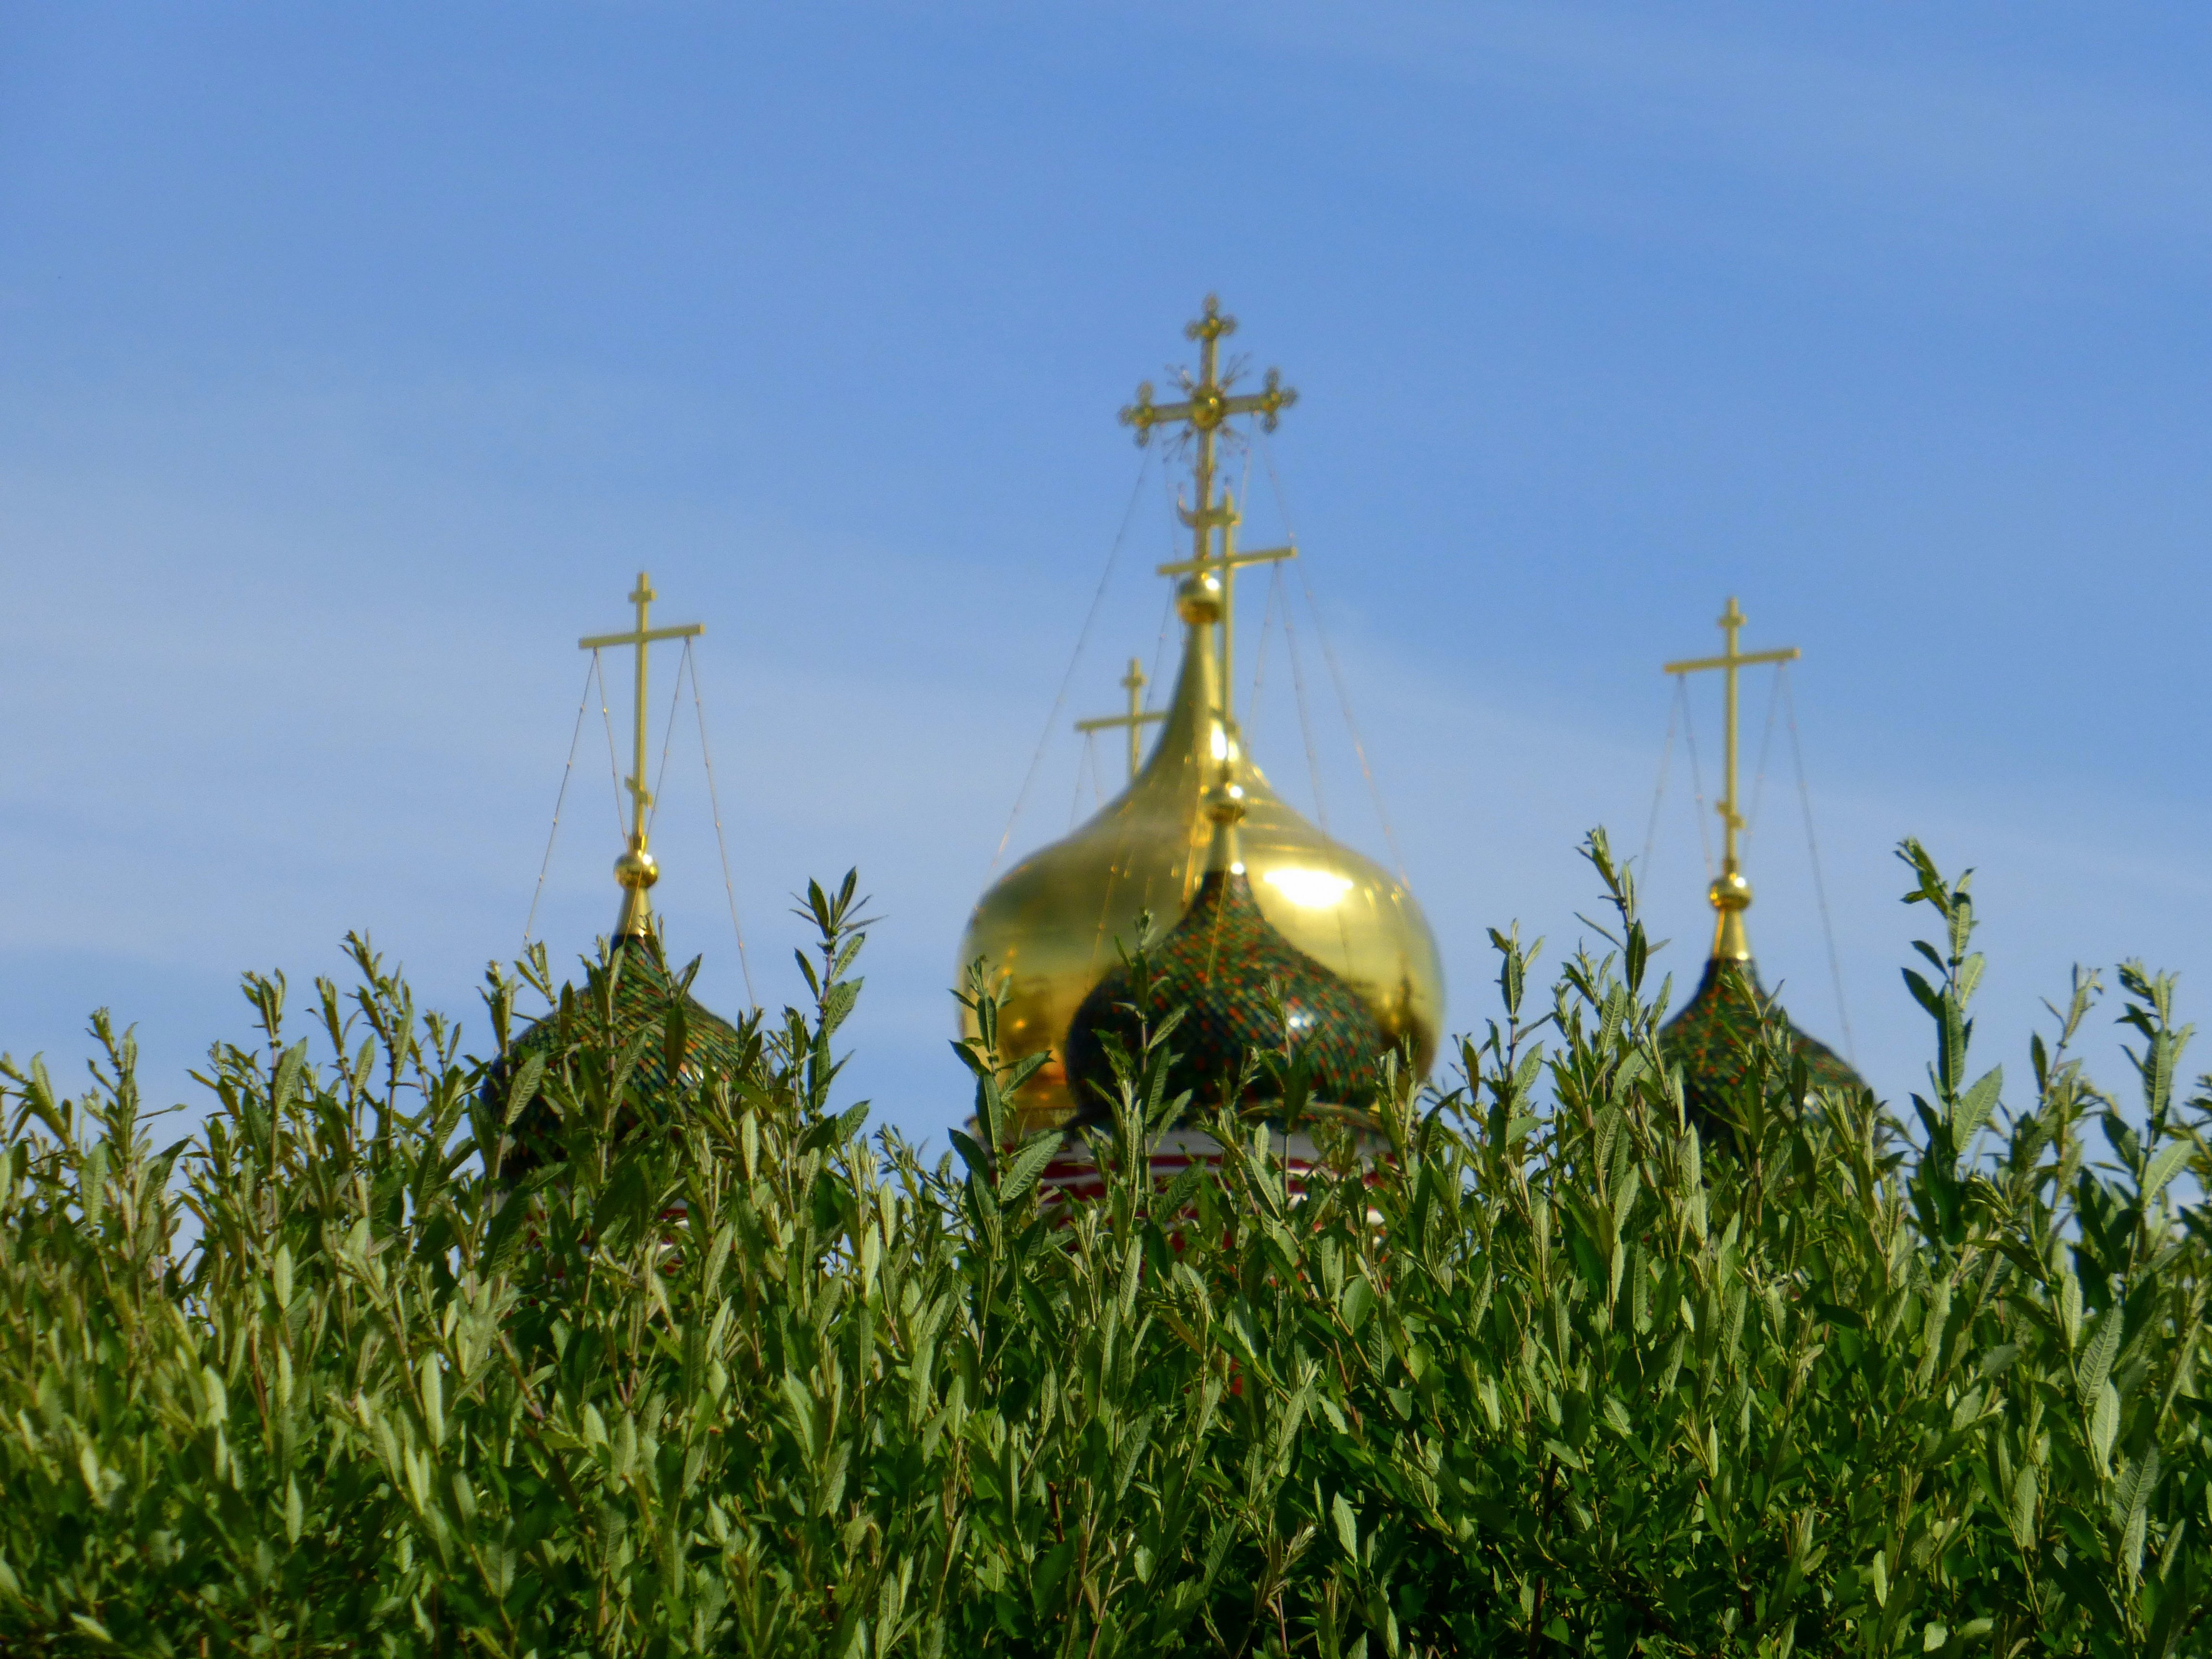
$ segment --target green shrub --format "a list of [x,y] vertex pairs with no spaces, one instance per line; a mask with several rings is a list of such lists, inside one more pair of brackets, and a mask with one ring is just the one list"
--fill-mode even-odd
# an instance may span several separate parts
[[[622,1040],[605,963],[567,997],[554,1060],[488,1075],[361,944],[354,991],[318,983],[313,1038],[293,1041],[282,978],[248,979],[264,1043],[215,1050],[205,1135],[155,1152],[133,1082],[131,1041],[98,1023],[109,1059],[89,1091],[65,1101],[38,1067],[9,1068],[0,1291],[0,1645],[10,1652],[887,1655],[2203,1653],[2212,1493],[2197,1369],[2207,1290],[2203,1214],[2174,1193],[2205,1178],[2204,1102],[2175,1099],[2183,1045],[2167,980],[2122,970],[2142,1103],[2124,1113],[2068,1054],[2098,992],[2080,975],[2013,1109],[1970,1065],[1970,898],[1908,843],[1914,892],[1942,925],[1910,987],[1936,1024],[1936,1058],[1911,1133],[1870,1098],[1811,1101],[1777,1037],[1738,1093],[1728,1151],[1685,1128],[1627,882],[1595,836],[1589,851],[1620,915],[1615,953],[1567,961],[1547,1001],[1525,994],[1533,952],[1498,934],[1502,1020],[1460,1050],[1468,1083],[1440,1097],[1392,1079],[1381,1109],[1394,1154],[1364,1175],[1342,1157],[1292,1201],[1262,1133],[1220,1117],[1224,1165],[1154,1194],[1133,1149],[1177,1104],[1160,1097],[1171,1028],[1126,1056],[1108,1195],[1066,1221],[1040,1210],[1036,1180],[1049,1142],[932,1166],[836,1097],[835,1036],[858,991],[853,889],[812,890],[814,1008],[745,1026],[748,1063],[672,1105],[628,1086],[653,1030]],[[506,1190],[503,1129],[533,1097],[553,1109],[561,1157]],[[978,994],[982,1038],[963,1048],[988,1133],[1014,1079],[991,1051],[995,1005]],[[495,974],[486,997],[504,1051],[520,987]]]

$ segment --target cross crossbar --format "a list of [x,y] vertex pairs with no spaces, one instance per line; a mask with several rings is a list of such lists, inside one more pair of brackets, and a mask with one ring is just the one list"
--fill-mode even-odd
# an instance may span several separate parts
[[1747,653],[1681,660],[1663,665],[1662,672],[1673,674],[1741,667],[1801,659],[1800,648],[1793,647]]
[[590,636],[579,641],[580,648],[591,649],[608,648],[644,644],[672,639],[700,636],[705,632],[703,624],[694,623],[613,635]]
[[1170,576],[1194,574],[1201,571],[1231,569],[1257,564],[1279,562],[1297,557],[1297,550],[1294,545],[1277,548],[1235,552],[1224,556],[1171,562],[1156,567],[1157,574]]

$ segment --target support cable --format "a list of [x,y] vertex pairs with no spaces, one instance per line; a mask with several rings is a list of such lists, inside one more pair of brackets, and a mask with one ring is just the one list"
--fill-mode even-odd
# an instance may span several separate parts
[[1250,732],[1255,726],[1264,688],[1268,646],[1279,600],[1285,597],[1280,561],[1273,568],[1255,659],[1255,672],[1245,718],[1239,728],[1248,761],[1250,755]]
[[1073,678],[1080,663],[1136,511],[1151,462],[1152,452],[1148,446],[1140,462],[1139,471],[1073,652],[1015,802],[991,860],[986,880],[995,875],[1027,800],[1046,750],[1058,726]]
[[1759,819],[1764,785],[1780,697],[1782,664],[1777,664],[1775,677],[1771,684],[1769,702],[1758,759],[1749,812],[1747,816],[1744,830],[1747,843],[1754,833]]
[[[1176,595],[1179,583],[1169,580],[1163,603],[1150,683],[1157,687],[1165,664],[1171,626],[1176,619]],[[1179,554],[1175,544],[1176,503],[1172,489],[1164,488],[1165,539],[1163,544],[1163,562],[1175,562]],[[1164,486],[1167,483],[1167,468],[1161,469]]]
[[1174,584],[1170,583],[1162,608],[1158,635],[1148,684],[1156,688],[1159,684],[1169,643],[1170,624],[1176,617],[1176,592]]
[[[1401,882],[1409,886],[1403,857],[1353,714],[1343,675],[1301,558],[1300,581],[1318,639],[1334,684],[1352,743]],[[1260,442],[1279,509],[1292,545],[1297,542],[1286,496],[1273,459],[1272,446],[1263,435]]]
[[1647,832],[1638,865],[1639,872],[1648,885],[1650,867],[1670,768],[1672,745],[1680,720],[1686,695],[1686,676],[1677,676],[1677,694],[1670,704],[1669,717],[1660,763],[1653,804],[1647,825]]
[[1318,824],[1324,834],[1329,833],[1329,823],[1317,753],[1294,621],[1294,606],[1286,602],[1283,608],[1284,626],[1302,738],[1308,763]]
[[682,669],[688,669],[691,680],[704,768],[709,791],[710,805],[730,912],[748,998],[755,1008],[759,1007],[737,905],[703,710],[703,700],[691,640],[685,639]]
[[1784,665],[1777,669],[1783,699],[1786,704],[1787,721],[1816,894],[1846,1054],[1855,1070],[1857,1065],[1855,1043],[1848,1013],[1839,958],[1819,853],[1795,709],[1794,695]]
[[1095,747],[1095,733],[1085,732],[1083,751],[1078,757],[1078,764],[1074,771],[1074,787],[1071,803],[1068,826],[1072,832],[1081,821],[1081,798],[1086,783],[1091,781],[1090,775]]
[[[664,733],[663,749],[656,769],[649,812],[647,820],[648,834],[656,828],[672,740],[673,730],[680,704],[684,679],[684,667],[680,664],[672,692],[671,708]],[[684,642],[686,658],[690,655],[690,645],[688,637]]]
[[547,878],[562,811],[583,725],[587,712],[597,657],[594,652],[593,664],[587,668],[569,750],[556,796],[548,841],[526,921],[522,942],[526,951]]
[[598,682],[602,715],[607,739],[618,836],[627,839],[630,828],[623,813],[623,789],[618,757],[600,661],[602,653],[595,647],[592,653],[592,672]]
[[1703,790],[1701,768],[1694,735],[1693,710],[1686,694],[1686,675],[1677,675],[1681,690],[1684,734],[1692,772],[1693,793],[1701,846],[1708,882],[1711,881],[1715,875],[1706,800]]

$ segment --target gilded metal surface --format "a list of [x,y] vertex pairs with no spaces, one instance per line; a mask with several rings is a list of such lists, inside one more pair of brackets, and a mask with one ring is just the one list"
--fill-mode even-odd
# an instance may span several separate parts
[[1721,671],[1724,679],[1725,738],[1724,792],[1716,808],[1724,824],[1724,854],[1722,874],[1709,888],[1709,901],[1718,913],[1711,960],[1747,963],[1753,958],[1742,916],[1753,899],[1750,884],[1741,871],[1737,840],[1744,823],[1739,810],[1739,671],[1746,666],[1797,660],[1801,651],[1794,647],[1747,653],[1737,651],[1739,633],[1747,619],[1732,595],[1717,623],[1723,633],[1724,652],[1721,656],[1680,660],[1664,665],[1662,672],[1679,676],[1698,672]]
[[[1014,1059],[1047,1049],[1053,1054],[1017,1103],[1025,1131],[1066,1121],[1073,1110],[1060,1052],[1082,999],[1138,940],[1141,917],[1161,936],[1180,921],[1203,878],[1217,821],[1250,881],[1262,915],[1295,946],[1338,974],[1370,1008],[1387,1042],[1410,1042],[1421,1072],[1433,1062],[1441,1026],[1443,982],[1433,936],[1408,890],[1370,860],[1331,840],[1285,805],[1244,756],[1224,689],[1233,684],[1234,582],[1238,568],[1296,556],[1292,547],[1238,552],[1234,498],[1216,492],[1218,429],[1231,416],[1251,415],[1270,431],[1297,395],[1270,368],[1258,394],[1233,395],[1221,373],[1218,343],[1237,326],[1209,295],[1201,317],[1184,331],[1200,348],[1198,375],[1183,375],[1184,401],[1156,405],[1149,384],[1120,415],[1144,445],[1155,427],[1181,423],[1191,445],[1194,494],[1178,514],[1193,532],[1192,558],[1160,567],[1160,574],[1181,578],[1179,611],[1188,631],[1176,689],[1154,752],[1123,792],[1071,836],[1032,855],[994,886],[975,908],[962,946],[962,970],[980,959],[1006,987],[1000,1046]],[[1139,684],[1131,686],[1133,732]]]
[[634,767],[625,786],[633,800],[632,824],[625,851],[617,858],[613,870],[623,895],[614,935],[617,939],[652,934],[651,913],[647,890],[659,878],[657,865],[647,847],[647,812],[653,799],[647,783],[648,677],[648,647],[653,641],[697,636],[704,633],[702,623],[653,629],[649,625],[649,606],[656,596],[647,573],[641,571],[629,599],[635,608],[635,627],[628,633],[586,637],[579,641],[580,648],[590,650],[629,647],[635,648]]
[[1168,718],[1145,766],[1129,787],[1070,836],[1031,855],[991,889],[974,909],[962,947],[962,967],[980,958],[1007,982],[1001,1045],[1014,1057],[1048,1048],[1054,1055],[1018,1100],[1024,1133],[1065,1119],[1073,1109],[1059,1055],[1069,1024],[1087,991],[1120,961],[1119,946],[1136,941],[1139,915],[1149,913],[1156,937],[1180,920],[1202,879],[1215,827],[1206,799],[1232,765],[1243,811],[1234,838],[1264,916],[1296,946],[1341,975],[1370,1006],[1389,1042],[1412,1041],[1417,1065],[1425,1072],[1436,1054],[1443,1013],[1443,976],[1434,939],[1418,905],[1404,884],[1364,856],[1331,840],[1283,801],[1242,750],[1221,714],[1215,643],[1219,581],[1209,574],[1185,584],[1182,612],[1188,632]]

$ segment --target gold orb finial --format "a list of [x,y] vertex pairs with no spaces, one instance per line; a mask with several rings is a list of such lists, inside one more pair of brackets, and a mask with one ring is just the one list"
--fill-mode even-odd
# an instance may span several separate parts
[[1753,958],[1743,917],[1753,897],[1751,884],[1739,869],[1731,865],[1709,886],[1709,900],[1718,914],[1711,956],[1716,960],[1747,963]]
[[1202,573],[1182,580],[1177,589],[1177,613],[1187,625],[1211,624],[1218,621],[1222,614],[1222,583],[1218,577],[1211,573]]
[[626,890],[647,890],[656,884],[659,876],[657,863],[652,854],[633,840],[632,844],[615,860],[614,872],[618,884]]
[[1709,899],[1715,909],[1725,912],[1740,912],[1748,908],[1753,902],[1753,890],[1747,879],[1740,871],[1730,870],[1712,882],[1709,890]]

